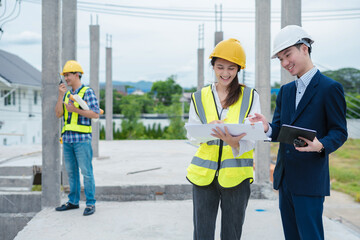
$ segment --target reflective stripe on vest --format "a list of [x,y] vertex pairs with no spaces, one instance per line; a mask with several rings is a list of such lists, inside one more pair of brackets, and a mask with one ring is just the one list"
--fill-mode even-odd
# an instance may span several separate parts
[[[79,117],[78,113],[72,112],[70,118],[70,122],[69,119],[69,113],[64,104],[64,125],[62,130],[62,134],[66,131],[70,131],[84,133],[91,133],[92,129],[91,125],[83,125],[79,123]],[[79,97],[83,98],[86,91],[89,87],[82,87],[78,93]],[[70,91],[67,91],[64,102],[67,104],[69,103],[69,99]],[[78,108],[79,108],[79,104],[76,102],[74,102],[73,105]]]
[[[188,171],[187,178],[194,184],[200,186],[208,186],[213,180],[217,171],[219,172],[218,177],[219,184],[223,187],[228,188],[237,186],[239,184],[244,180],[249,178],[251,183],[253,180],[253,150],[245,153],[240,156],[235,158],[232,152],[232,148],[224,142],[222,148],[221,162],[219,167],[218,161],[220,150],[220,139],[207,142],[201,145],[193,158],[191,163],[187,170]],[[197,92],[192,95],[192,100],[196,111],[202,123],[205,124],[218,119],[217,109],[211,86],[208,86]],[[249,113],[252,105],[253,97],[253,89],[246,87],[242,87],[242,93],[237,102],[230,106],[226,117],[228,123],[243,123],[245,118]]]

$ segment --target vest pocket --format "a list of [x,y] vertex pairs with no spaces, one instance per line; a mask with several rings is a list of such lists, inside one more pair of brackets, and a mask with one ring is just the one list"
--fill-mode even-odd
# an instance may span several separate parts
[[191,164],[187,169],[188,174],[194,175],[205,176],[208,174],[209,169],[202,167],[201,167]]
[[227,168],[224,168],[220,170],[219,175],[221,174],[225,174],[223,175],[228,178],[232,178],[242,176],[246,176],[247,174],[247,172],[244,167],[231,167]]

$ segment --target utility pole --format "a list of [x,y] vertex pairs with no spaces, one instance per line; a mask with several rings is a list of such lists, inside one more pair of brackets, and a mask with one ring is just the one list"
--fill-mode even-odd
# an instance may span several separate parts
[[106,37],[106,79],[105,100],[105,107],[106,113],[105,111],[106,123],[106,140],[113,140],[113,95],[112,74],[112,36],[107,34]]
[[197,56],[198,63],[197,80],[197,90],[200,90],[204,85],[204,24],[200,25],[199,26],[198,47]]
[[[281,3],[281,28],[283,28],[288,25],[296,25],[301,26],[301,0],[282,0]],[[287,84],[295,79],[295,77],[291,75],[288,71],[281,67],[281,85]]]
[[60,123],[54,112],[54,108],[57,102],[59,78],[60,64],[61,59],[60,52],[60,39],[61,0],[51,0],[53,1],[42,0],[42,100],[42,198],[41,202],[42,208],[49,207],[54,207],[59,205],[61,200],[60,193],[60,147],[59,138],[60,136],[58,129]]
[[[256,59],[255,66],[255,80],[256,88],[259,94],[261,106],[261,111],[267,119],[270,119],[270,105],[271,101],[270,92],[270,43],[271,39],[270,37],[271,19],[270,17],[271,9],[269,0],[256,0],[256,14],[255,29],[256,27],[255,35],[255,55]],[[270,181],[270,143],[258,141],[255,150],[255,178],[257,183],[262,184]]]
[[[94,91],[96,95],[96,96],[100,101],[99,80],[99,60],[100,54],[99,56],[100,48],[100,28],[98,24],[98,18],[96,18],[96,25],[92,25],[92,17],[91,20],[91,24],[89,28],[90,32],[90,86]],[[99,154],[99,121],[96,121],[92,120],[92,142],[93,156],[98,158]]]

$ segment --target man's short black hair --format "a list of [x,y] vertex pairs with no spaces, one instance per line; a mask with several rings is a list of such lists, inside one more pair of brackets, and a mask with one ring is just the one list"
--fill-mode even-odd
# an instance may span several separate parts
[[[309,44],[307,45],[308,49],[309,57],[311,54],[311,49],[312,51],[311,43],[312,41],[310,39],[306,38],[302,39],[304,40]],[[299,43],[294,45],[297,49],[300,49],[300,46],[305,43]]]

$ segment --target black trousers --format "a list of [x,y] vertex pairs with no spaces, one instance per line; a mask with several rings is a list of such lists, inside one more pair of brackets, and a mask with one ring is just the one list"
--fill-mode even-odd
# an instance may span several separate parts
[[241,184],[233,188],[222,188],[219,184],[217,178],[208,186],[202,187],[193,185],[193,202],[194,240],[214,240],[216,220],[219,204],[221,208],[221,240],[239,240],[241,237],[245,214],[246,209],[250,195],[250,184],[249,179],[244,180]]

